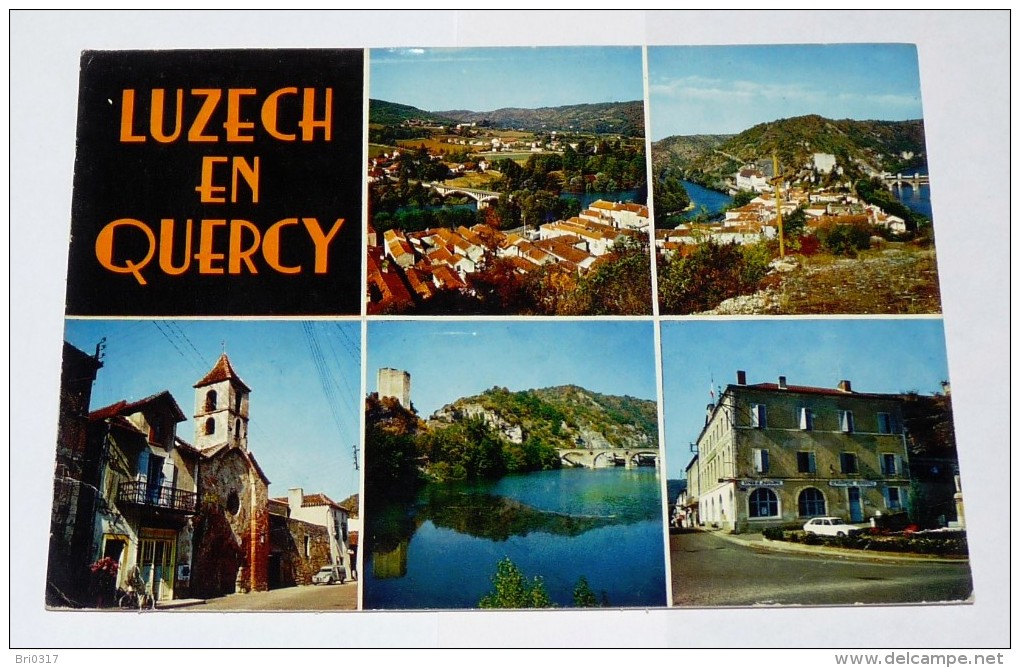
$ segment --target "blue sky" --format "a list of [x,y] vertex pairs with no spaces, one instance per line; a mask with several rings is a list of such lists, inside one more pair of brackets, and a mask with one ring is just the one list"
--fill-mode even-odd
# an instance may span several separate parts
[[338,502],[358,490],[359,474],[353,469],[352,446],[359,442],[360,416],[360,323],[356,321],[308,322],[321,352],[338,419],[334,419],[304,332],[305,323],[298,321],[140,320],[67,320],[64,337],[75,346],[91,354],[101,338],[106,337],[104,368],[100,369],[93,389],[91,410],[123,400],[135,400],[168,389],[189,419],[178,425],[178,437],[194,443],[194,384],[212,368],[224,347],[234,369],[252,391],[250,397],[249,447],[270,480],[270,496],[285,496],[289,487],[303,487],[306,493],[324,492]]
[[661,327],[667,474],[670,479],[680,478],[692,455],[688,444],[696,441],[702,427],[713,381],[716,391],[736,382],[736,370],[746,370],[748,384],[777,381],[779,375],[785,375],[789,384],[835,388],[840,379],[850,379],[854,391],[873,393],[898,393],[908,391],[930,394],[941,391],[941,381],[949,379],[942,319],[838,319],[816,320],[664,321]]
[[508,321],[378,321],[368,323],[368,392],[376,391],[376,375],[379,368],[391,366],[411,373],[411,399],[422,418],[462,396],[471,396],[497,385],[515,391],[571,384],[604,394],[625,395],[652,400],[657,399],[652,322],[646,321]]
[[643,99],[642,53],[639,47],[521,47],[517,48],[415,48],[370,50],[370,98],[411,105],[427,111],[467,110],[488,111],[508,107],[534,108],[589,103],[622,102]]
[[739,133],[759,123],[814,113],[832,119],[881,120],[904,120],[922,118],[917,50],[910,44],[844,44],[840,45],[703,46],[691,47],[648,47],[649,99],[652,141],[675,135]]

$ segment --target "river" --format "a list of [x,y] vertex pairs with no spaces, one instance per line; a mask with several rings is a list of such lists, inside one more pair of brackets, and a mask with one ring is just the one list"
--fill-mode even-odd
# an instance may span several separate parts
[[[928,219],[932,219],[932,211],[930,197],[930,185],[921,185],[917,189],[905,183],[902,187],[893,187],[892,194],[903,204],[916,213],[926,216]],[[920,173],[924,173],[924,170],[916,170]],[[911,175],[915,172],[911,171]]]
[[700,214],[702,205],[706,208],[711,219],[722,213],[723,209],[732,203],[733,198],[724,193],[706,188],[690,181],[680,180],[686,190],[694,207],[681,216],[685,219],[690,219]]
[[502,477],[497,481],[431,484],[422,489],[413,503],[385,505],[366,517],[366,548],[363,581],[365,609],[473,608],[492,588],[491,579],[500,560],[508,556],[529,580],[540,575],[553,602],[562,607],[572,606],[574,586],[583,575],[597,596],[613,607],[665,606],[666,596],[662,509],[659,474],[655,468],[617,468],[601,469],[571,468]]

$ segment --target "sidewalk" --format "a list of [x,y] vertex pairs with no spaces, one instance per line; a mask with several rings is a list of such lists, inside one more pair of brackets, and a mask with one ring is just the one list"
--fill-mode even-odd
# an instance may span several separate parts
[[934,555],[907,553],[880,552],[833,547],[825,545],[810,545],[765,539],[761,533],[730,534],[718,529],[712,530],[699,529],[703,532],[709,533],[729,542],[765,551],[793,553],[876,561],[902,562],[963,563],[969,561],[969,557],[945,557]]

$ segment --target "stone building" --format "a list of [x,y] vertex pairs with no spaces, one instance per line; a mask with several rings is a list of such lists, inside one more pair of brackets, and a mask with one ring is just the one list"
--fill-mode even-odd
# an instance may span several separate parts
[[269,499],[271,538],[269,560],[269,588],[311,584],[311,578],[321,567],[334,564],[342,571],[345,579],[354,579],[349,550],[348,511],[324,494],[305,495],[301,488],[290,489],[287,497]]
[[93,383],[102,364],[98,349],[93,357],[64,341],[63,347],[58,424],[47,572],[46,603],[53,606],[80,604],[87,595],[82,586],[88,582],[88,567],[92,553],[93,518],[100,473],[98,457],[87,446],[88,417]]
[[737,383],[728,385],[717,403],[708,405],[705,425],[697,439],[696,486],[688,485],[688,505],[695,505],[700,524],[737,532],[757,531],[770,526],[799,526],[812,516],[837,515],[851,522],[863,522],[878,514],[906,510],[909,484],[901,396],[855,392],[848,380],[840,381],[836,389],[790,385],[782,375],[776,383],[747,384],[745,372],[737,371]]
[[[157,601],[190,597],[203,598],[308,583],[321,566],[336,563],[349,579],[353,576],[347,510],[323,494],[304,495],[301,489],[293,489],[287,499],[269,501],[269,480],[248,447],[249,389],[223,353],[209,372],[195,384],[194,446],[177,435],[177,426],[188,419],[174,397],[166,390],[136,401],[122,400],[89,413],[92,384],[103,362],[65,343],[46,595],[47,605],[80,607],[111,604],[115,587],[126,588],[130,576],[137,572]],[[117,578],[105,592],[97,592],[88,566],[107,556],[118,565]],[[98,600],[101,593],[110,594],[111,600]]]
[[389,368],[380,368],[378,371],[377,384],[379,399],[394,398],[406,409],[410,409],[411,405],[410,400],[410,374],[405,371]]
[[269,527],[268,496],[269,480],[248,448],[248,417],[250,389],[233,369],[227,356],[224,352],[209,372],[195,384],[195,447],[201,456],[198,490],[198,514],[195,520],[195,563],[192,574],[192,591],[195,596],[212,597],[237,592],[268,590]]

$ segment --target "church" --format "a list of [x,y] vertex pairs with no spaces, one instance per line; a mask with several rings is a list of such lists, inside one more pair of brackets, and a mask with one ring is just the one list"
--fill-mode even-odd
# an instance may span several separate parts
[[[178,436],[177,429],[188,417],[167,389],[135,401],[123,400],[90,412],[91,385],[102,365],[97,356],[88,356],[67,343],[62,381],[61,427],[58,436],[47,602],[51,606],[88,607],[111,604],[114,588],[125,588],[135,568],[157,601],[214,597],[311,583],[311,576],[323,566],[334,564],[351,577],[352,569],[348,546],[348,512],[323,494],[305,495],[300,488],[290,489],[290,500],[268,498],[269,479],[248,447],[250,388],[235,371],[225,351],[207,373],[194,384],[193,443]],[[107,557],[117,565],[117,574],[107,593],[88,588],[89,566]]]
[[234,370],[225,351],[206,375],[195,384],[194,445],[201,457],[198,478],[198,506],[194,524],[195,562],[192,572],[191,595],[206,598],[237,592],[268,590],[269,523],[268,512],[268,492],[269,480],[248,448],[249,402],[250,389]]

